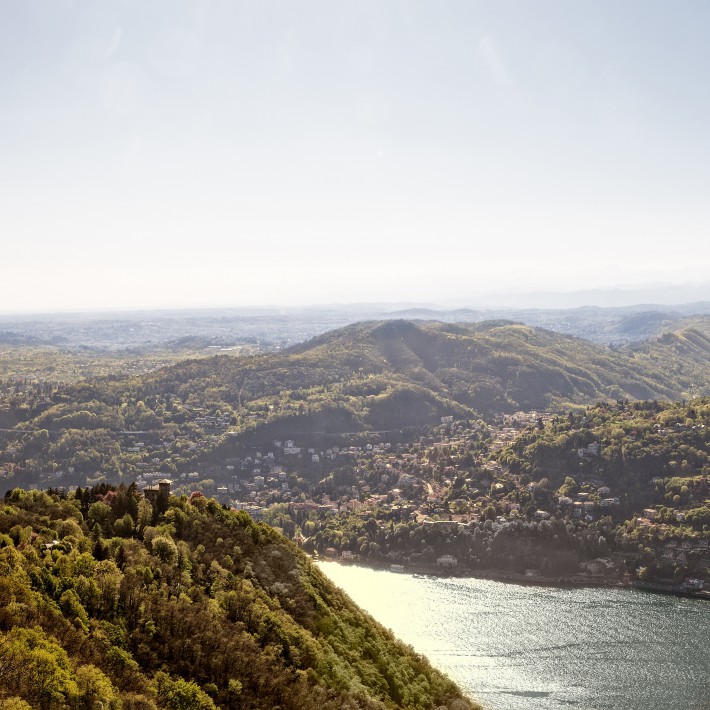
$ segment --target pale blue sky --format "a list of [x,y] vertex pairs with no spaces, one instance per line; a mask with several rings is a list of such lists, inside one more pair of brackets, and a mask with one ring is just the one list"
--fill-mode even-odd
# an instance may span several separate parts
[[343,1],[301,2],[0,0],[0,227],[2,238],[1,310],[92,307],[189,306],[377,300],[460,302],[486,291],[580,288],[661,281],[709,280],[710,274],[710,81],[710,4],[698,2],[545,0],[466,2]]

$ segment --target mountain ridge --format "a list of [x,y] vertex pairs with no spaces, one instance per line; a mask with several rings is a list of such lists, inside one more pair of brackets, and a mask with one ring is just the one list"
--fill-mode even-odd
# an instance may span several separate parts
[[[277,409],[290,418],[307,408],[311,414],[345,409],[366,428],[381,428],[388,416],[392,428],[409,424],[404,407],[411,415],[418,399],[429,412],[425,418],[430,423],[445,415],[464,416],[565,405],[585,404],[598,399],[679,399],[685,395],[682,379],[664,372],[650,358],[604,348],[575,337],[504,320],[468,324],[391,320],[361,322],[330,331],[278,353],[238,358],[208,358],[180,363],[144,377],[141,388],[152,394],[165,390],[185,398],[201,387],[217,394],[231,407],[258,416],[266,410],[272,420]],[[411,400],[405,405],[388,407],[388,398]]]

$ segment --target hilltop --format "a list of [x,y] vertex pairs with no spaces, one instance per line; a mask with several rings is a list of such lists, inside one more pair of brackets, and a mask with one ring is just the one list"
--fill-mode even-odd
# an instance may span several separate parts
[[185,362],[150,374],[137,383],[137,397],[174,395],[182,400],[199,397],[207,404],[222,403],[233,409],[241,428],[282,422],[286,431],[346,431],[389,429],[433,423],[449,414],[457,417],[583,404],[599,399],[676,399],[684,396],[683,379],[666,372],[649,358],[639,359],[633,353],[619,352],[573,337],[506,321],[492,321],[476,324],[452,324],[403,321],[365,322],[335,330],[276,354],[235,359],[222,357]]
[[0,706],[18,708],[104,707],[149,710],[153,708],[250,708],[383,710],[397,708],[476,710],[453,684],[361,610],[314,567],[305,555],[270,527],[253,522],[246,514],[228,511],[204,497],[157,499],[154,507],[133,488],[103,486],[64,497],[15,489],[0,504]]

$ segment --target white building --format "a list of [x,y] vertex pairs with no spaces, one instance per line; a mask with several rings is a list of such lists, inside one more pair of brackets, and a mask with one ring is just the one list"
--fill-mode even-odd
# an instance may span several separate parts
[[457,566],[457,558],[450,554],[446,554],[437,558],[437,566],[444,568],[453,568]]

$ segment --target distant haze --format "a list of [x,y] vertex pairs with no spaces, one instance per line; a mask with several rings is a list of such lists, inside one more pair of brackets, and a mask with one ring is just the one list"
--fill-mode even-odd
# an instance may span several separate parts
[[[710,7],[704,2],[515,0],[488,3],[319,0],[307,3],[107,0],[103,2],[32,0],[0,3],[0,216],[1,253],[0,311],[164,308],[400,301],[449,305],[562,307],[707,300],[710,271],[710,140],[710,93],[703,90],[710,61]],[[557,295],[585,291],[573,300]]]
[[[269,317],[294,317],[295,312],[310,313],[355,314],[356,318],[346,317],[345,322],[353,322],[358,319],[398,316],[437,319],[446,314],[448,320],[460,313],[459,320],[469,320],[466,310],[481,317],[499,317],[521,319],[520,310],[547,312],[558,308],[561,312],[588,307],[613,310],[635,307],[639,310],[651,311],[678,306],[685,315],[710,313],[710,282],[702,283],[641,285],[607,289],[592,289],[576,291],[505,291],[494,293],[472,293],[460,298],[440,298],[429,301],[374,301],[350,302],[344,299],[326,300],[309,299],[307,295],[295,294],[279,303],[259,301],[223,305],[197,302],[180,307],[180,301],[154,304],[121,303],[105,305],[89,301],[70,308],[59,304],[22,308],[11,301],[0,306],[0,318],[14,316],[25,318],[32,314],[41,317],[57,314],[119,318],[142,314],[149,316],[153,313],[162,318],[195,316],[230,317],[235,315]],[[410,315],[409,310],[423,312]]]
[[707,312],[707,302],[710,302],[710,282],[703,283],[669,284],[644,284],[607,289],[591,289],[575,291],[538,292],[511,292],[471,295],[466,299],[461,299],[461,305],[475,304],[479,308],[579,308],[585,306],[594,306],[603,308],[642,305],[673,305],[701,303],[705,305],[696,312]]

